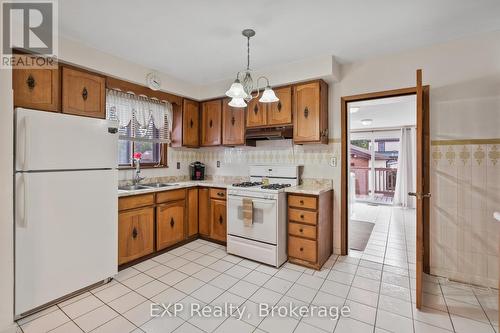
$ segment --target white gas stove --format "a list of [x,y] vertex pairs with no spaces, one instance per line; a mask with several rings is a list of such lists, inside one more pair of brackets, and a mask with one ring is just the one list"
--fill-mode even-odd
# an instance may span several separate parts
[[286,197],[285,188],[299,185],[299,166],[259,165],[249,166],[250,182],[234,184],[228,189],[227,216],[227,252],[278,267],[287,260],[286,241],[287,232],[286,223]]

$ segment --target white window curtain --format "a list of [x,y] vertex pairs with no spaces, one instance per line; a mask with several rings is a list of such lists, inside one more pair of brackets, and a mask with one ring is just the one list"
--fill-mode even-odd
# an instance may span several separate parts
[[106,92],[106,108],[107,118],[119,122],[119,129],[120,139],[134,141],[142,141],[158,143],[170,143],[170,135],[172,128],[172,105],[168,102],[136,95],[129,93],[108,89]]
[[408,192],[415,192],[416,172],[416,149],[415,128],[402,128],[400,134],[400,146],[398,160],[397,176],[393,204],[399,206],[410,208],[415,208],[415,198],[408,195]]

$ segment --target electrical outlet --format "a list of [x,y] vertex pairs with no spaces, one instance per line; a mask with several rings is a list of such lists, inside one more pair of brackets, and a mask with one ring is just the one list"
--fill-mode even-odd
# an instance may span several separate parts
[[180,162],[177,162],[177,169],[180,169],[181,167]]
[[220,161],[217,161],[217,168],[220,168]]
[[330,166],[335,167],[337,167],[337,157],[334,156],[330,158]]

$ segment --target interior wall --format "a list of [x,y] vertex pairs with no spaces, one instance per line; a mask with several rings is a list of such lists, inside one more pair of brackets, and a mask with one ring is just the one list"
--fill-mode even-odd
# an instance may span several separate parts
[[6,69],[0,69],[0,150],[2,153],[0,160],[0,193],[0,293],[0,333],[13,325],[13,271],[14,267],[13,262],[13,115],[12,111],[13,105],[11,71]]
[[[415,86],[415,69],[423,69],[423,82],[430,85],[431,138],[432,142],[431,187],[432,191],[431,206],[431,273],[461,281],[496,287],[498,282],[498,229],[492,217],[493,210],[500,204],[500,164],[499,159],[500,137],[500,32],[485,34],[430,47],[382,57],[342,67],[341,81],[330,86],[330,126],[334,137],[340,137],[340,97],[364,93]],[[336,252],[340,250],[340,224],[338,204],[340,200],[340,166],[334,169],[335,203],[334,243]]]

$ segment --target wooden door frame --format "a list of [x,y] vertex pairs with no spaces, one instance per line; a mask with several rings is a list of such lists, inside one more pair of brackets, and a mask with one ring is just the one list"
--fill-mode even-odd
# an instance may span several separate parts
[[[348,249],[348,178],[348,135],[347,131],[348,127],[348,111],[347,104],[352,102],[393,97],[416,95],[417,92],[416,87],[410,87],[398,89],[367,93],[341,97],[341,224],[340,228],[341,236],[341,255],[348,255]],[[430,150],[430,145],[429,102],[429,85],[423,86],[424,96],[424,121],[423,125],[424,137],[424,158],[429,162]],[[424,272],[429,273],[429,216],[429,200],[424,200],[425,209],[424,222]],[[430,170],[428,162],[427,166],[424,170],[424,188],[430,189],[429,178]]]

